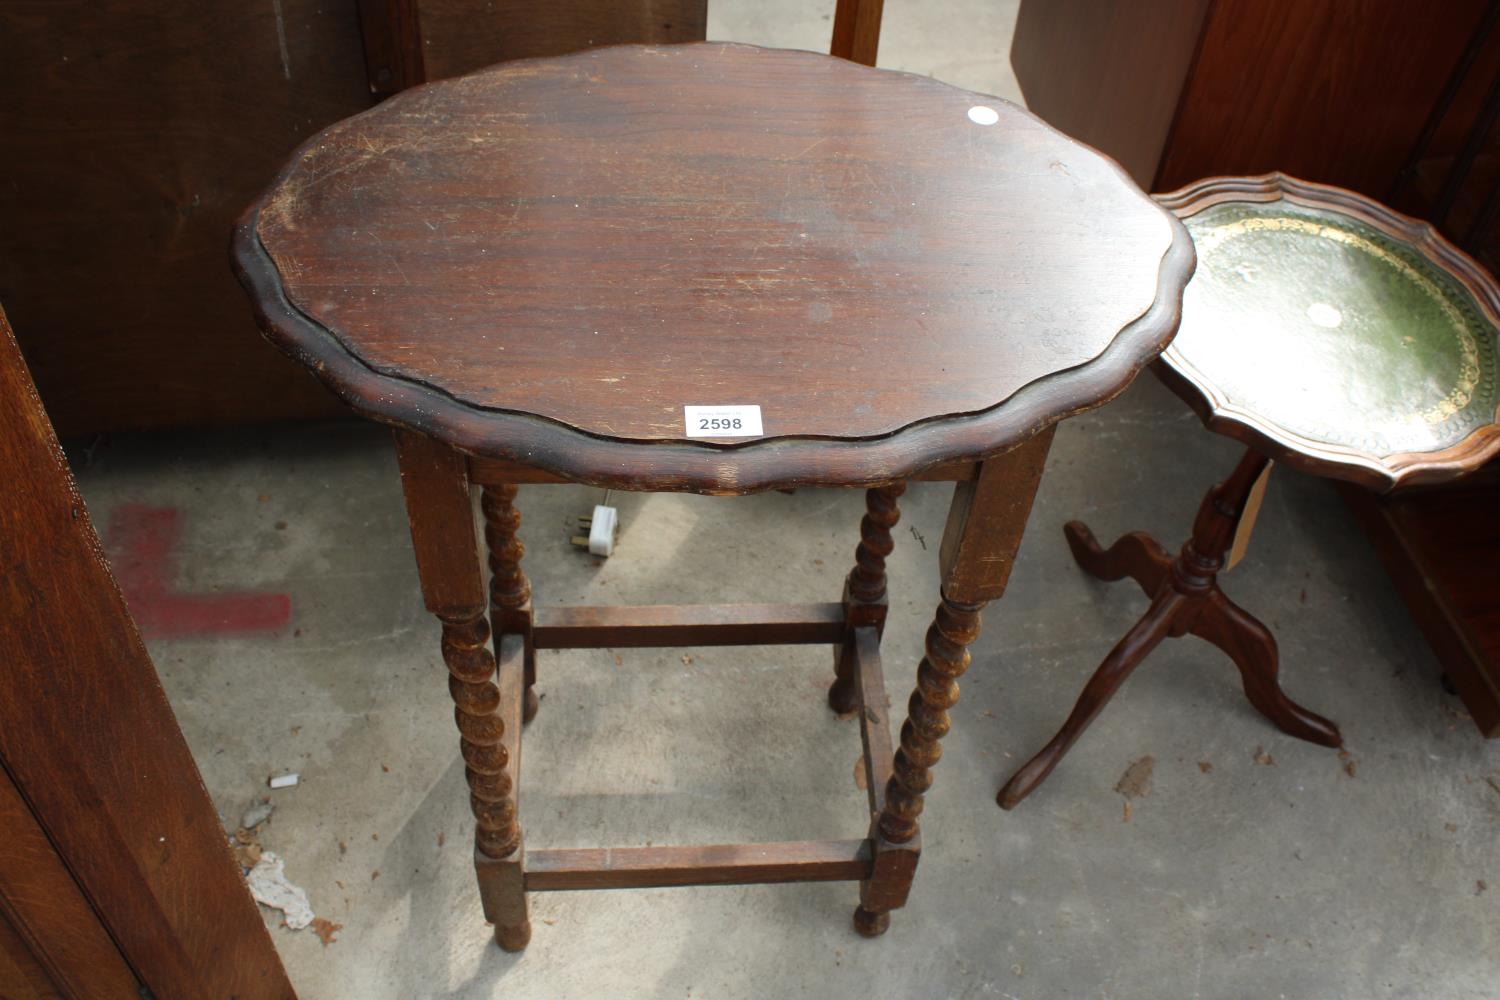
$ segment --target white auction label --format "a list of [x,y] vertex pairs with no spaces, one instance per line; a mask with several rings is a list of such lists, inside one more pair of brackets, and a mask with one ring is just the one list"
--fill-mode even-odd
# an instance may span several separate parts
[[763,435],[761,409],[759,405],[735,405],[701,406],[684,405],[686,435],[691,438],[722,437],[754,437]]

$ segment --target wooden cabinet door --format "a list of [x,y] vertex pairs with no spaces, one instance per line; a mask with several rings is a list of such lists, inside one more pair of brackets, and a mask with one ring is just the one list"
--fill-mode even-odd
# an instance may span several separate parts
[[[0,881],[7,940],[25,943],[4,947],[7,987],[17,993],[100,998],[153,996],[165,1000],[290,1000],[295,996],[230,851],[226,836],[125,604],[3,316],[0,312],[0,593]],[[150,993],[134,988],[137,977]]]

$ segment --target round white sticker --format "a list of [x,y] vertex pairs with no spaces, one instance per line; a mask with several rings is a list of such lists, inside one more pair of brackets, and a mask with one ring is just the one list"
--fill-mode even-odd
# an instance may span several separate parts
[[1342,316],[1339,310],[1330,304],[1320,302],[1310,305],[1306,311],[1308,318],[1317,325],[1327,328],[1336,328],[1342,323]]
[[967,113],[968,119],[977,124],[986,126],[996,124],[999,119],[999,114],[995,109],[987,106],[972,106]]

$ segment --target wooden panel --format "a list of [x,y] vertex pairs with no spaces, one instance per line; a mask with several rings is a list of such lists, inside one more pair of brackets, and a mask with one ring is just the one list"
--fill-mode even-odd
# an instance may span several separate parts
[[394,435],[403,491],[408,507],[414,552],[422,582],[426,609],[437,614],[481,613],[488,605],[478,554],[478,539],[473,522],[471,493],[463,457],[435,439],[398,430]]
[[892,774],[894,755],[889,719],[890,707],[884,684],[880,647],[880,635],[875,627],[863,627],[855,629],[856,674],[861,708],[859,719],[866,777],[866,786],[871,814],[878,814],[884,803],[885,790]]
[[0,395],[8,415],[0,424],[0,465],[10,473],[0,481],[0,550],[5,551],[5,572],[0,587],[0,729],[0,760],[132,966],[157,997],[191,1000],[237,996],[243,1000],[286,1000],[294,995],[232,857],[218,818],[124,603],[9,331],[0,316]]
[[[566,477],[518,462],[501,459],[471,457],[469,461],[470,479],[478,485],[549,483],[562,483],[571,482]],[[972,461],[952,461],[937,464],[909,477],[915,481],[964,481],[973,478],[979,464]]]
[[837,0],[835,11],[830,49],[832,55],[870,66],[876,66],[883,5],[883,0]]
[[65,996],[56,987],[27,942],[8,920],[0,907],[0,997],[4,1000],[64,1000]]
[[379,98],[427,81],[418,6],[418,0],[357,0],[367,76],[370,92]]
[[965,602],[997,600],[1004,592],[1019,548],[1056,428],[1049,427],[1013,450],[984,462],[976,479],[956,486],[939,551],[940,573],[944,597]]
[[1153,190],[1169,190],[1213,174],[1244,174],[1278,170],[1306,179],[1349,187],[1382,198],[1408,154],[1450,72],[1489,0],[1448,0],[1439,11],[1425,3],[1388,0],[1216,0]]
[[289,151],[312,131],[369,105],[354,3],[307,0],[243,3],[236,0],[165,0],[148,4],[112,0],[0,1],[0,129],[5,153],[0,159],[0,298],[10,311],[45,402],[60,433],[346,413],[329,394],[261,339],[226,263],[226,247],[233,218],[268,181]]
[[[28,950],[48,973],[48,982],[57,984],[65,996],[84,998],[136,997],[140,985],[64,864],[6,772],[0,768],[0,830],[4,830],[4,842],[0,846],[0,913],[8,918],[16,934],[28,943]],[[0,973],[0,997],[9,998]]]
[[531,0],[420,0],[419,6],[429,80],[460,75],[508,59],[558,55],[596,46],[631,43],[670,43],[704,40],[707,21],[707,0],[575,0],[541,3]]
[[1468,480],[1435,489],[1417,490],[1380,497],[1341,483],[1341,493],[1356,516],[1482,734],[1491,738],[1500,737],[1500,595],[1496,588],[1496,567],[1500,565],[1500,522],[1494,515],[1500,508],[1500,465],[1493,465]]
[[527,854],[525,880],[527,891],[658,887],[665,886],[755,884],[788,882],[858,880],[867,877],[873,864],[869,840],[842,840],[731,845],[537,850]]
[[545,607],[536,609],[532,635],[537,648],[653,648],[686,646],[838,643],[845,635],[845,617],[842,603],[812,603],[808,604],[667,605],[576,607]]
[[1140,185],[1148,190],[1157,170],[1184,83],[1192,64],[1210,0],[1024,0],[1020,7],[1011,49],[1011,62],[1029,110],[1070,135],[1116,158]]

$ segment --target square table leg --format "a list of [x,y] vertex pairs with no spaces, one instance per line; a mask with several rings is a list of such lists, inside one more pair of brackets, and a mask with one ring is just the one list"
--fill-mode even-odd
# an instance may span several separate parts
[[969,665],[968,647],[979,635],[981,608],[1004,593],[1043,470],[1054,432],[1050,427],[1014,449],[981,464],[974,479],[957,484],[940,548],[941,601],[925,639],[925,650],[884,799],[870,829],[876,855],[871,876],[861,883],[861,903],[854,916],[855,929],[866,936],[875,936],[888,929],[889,911],[905,904],[920,853],[918,818],[933,780],[931,771],[941,757],[941,740],[950,730],[949,712],[960,696],[957,679]]
[[412,432],[396,431],[396,447],[425,607],[442,621],[442,655],[451,677],[449,682],[476,825],[474,856],[485,917],[494,923],[497,942],[506,950],[521,950],[531,937],[524,891],[524,854],[515,801],[512,757],[519,754],[519,732],[507,732],[500,687],[496,683],[496,661],[489,648],[488,604],[475,530],[466,458],[439,442]]

